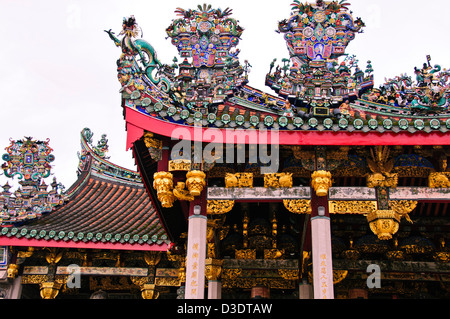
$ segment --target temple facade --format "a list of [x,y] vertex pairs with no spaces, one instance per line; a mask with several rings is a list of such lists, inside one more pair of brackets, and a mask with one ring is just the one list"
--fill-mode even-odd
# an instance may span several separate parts
[[48,143],[27,138],[12,142],[2,160],[6,178],[20,177],[21,188],[12,194],[9,184],[4,184],[0,199],[1,293],[4,298],[261,299],[429,299],[450,297],[450,220],[448,214],[450,199],[450,170],[447,165],[450,149],[449,73],[427,55],[422,67],[414,67],[415,80],[403,74],[375,88],[371,61],[361,69],[357,58],[346,50],[349,43],[361,35],[365,25],[361,18],[355,18],[346,3],[335,1],[293,2],[290,16],[279,22],[277,31],[286,41],[288,59],[271,61],[265,84],[271,92],[264,92],[248,84],[249,61],[240,61],[238,47],[243,30],[229,8],[223,10],[204,5],[188,10],[179,8],[165,32],[180,54],[171,64],[162,64],[151,44],[143,39],[141,30],[134,16],[124,18],[121,32],[105,31],[120,50],[117,66],[128,147],[139,171],[133,172],[112,163],[106,155],[109,148],[104,134],[95,146],[89,128],[82,129],[77,181],[66,191],[54,180],[51,192],[45,182],[55,159]]

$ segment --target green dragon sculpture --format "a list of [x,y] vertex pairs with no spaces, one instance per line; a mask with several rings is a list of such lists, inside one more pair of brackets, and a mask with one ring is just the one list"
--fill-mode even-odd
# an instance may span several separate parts
[[[171,82],[167,77],[156,75],[163,69],[163,65],[158,59],[156,51],[150,43],[142,39],[137,38],[141,33],[140,29],[133,15],[128,18],[124,18],[123,23],[123,28],[119,35],[124,37],[120,41],[111,30],[105,30],[105,31],[117,46],[122,48],[122,53],[133,60],[132,66],[127,59],[119,59],[119,63],[127,64],[124,66],[130,68],[137,72],[146,75],[151,82],[156,85],[160,85],[162,90],[166,93],[170,91],[171,86]],[[141,67],[134,57],[138,56],[143,67]]]

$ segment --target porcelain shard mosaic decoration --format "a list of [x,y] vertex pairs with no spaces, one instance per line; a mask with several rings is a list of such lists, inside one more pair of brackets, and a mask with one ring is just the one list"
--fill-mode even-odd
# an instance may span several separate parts
[[52,153],[53,149],[49,145],[49,140],[45,141],[37,141],[32,139],[32,137],[25,137],[25,139],[15,141],[11,139],[11,145],[6,148],[7,153],[2,156],[3,161],[2,168],[5,176],[13,180],[16,176],[21,187],[13,193],[9,191],[12,189],[8,182],[2,187],[3,191],[0,195],[0,220],[2,225],[9,224],[36,218],[45,213],[51,212],[53,208],[63,203],[65,198],[62,192],[65,188],[59,183],[57,183],[55,177],[51,185],[53,190],[47,191],[48,185],[43,180],[51,175],[51,164],[55,158]]

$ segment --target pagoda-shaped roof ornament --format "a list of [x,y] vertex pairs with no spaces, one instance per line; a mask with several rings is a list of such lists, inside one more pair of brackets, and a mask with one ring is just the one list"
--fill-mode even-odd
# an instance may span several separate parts
[[54,207],[63,203],[65,199],[65,195],[57,190],[63,190],[65,187],[57,183],[55,178],[52,184],[53,189],[48,191],[44,179],[51,175],[51,164],[55,158],[52,153],[53,149],[49,145],[49,140],[45,141],[37,141],[30,137],[26,137],[22,140],[11,140],[11,145],[6,148],[7,153],[2,156],[3,161],[2,168],[5,176],[11,179],[18,178],[21,188],[17,189],[12,195],[10,192],[11,187],[7,182],[3,187],[3,191],[0,195],[0,224],[13,224],[38,217],[45,213],[52,211]]
[[181,57],[185,59],[180,66],[180,72],[184,75],[175,85],[177,93],[185,99],[176,99],[181,104],[191,109],[203,110],[212,104],[217,104],[233,94],[233,89],[240,87],[247,82],[246,69],[240,65],[238,58],[239,50],[237,46],[244,30],[235,19],[231,18],[232,10],[228,8],[224,9],[213,9],[211,5],[198,5],[197,10],[186,10],[179,8],[174,12],[181,18],[173,20],[171,25],[166,30],[167,34],[178,51]]
[[228,8],[222,11],[221,9],[212,9],[211,5],[204,4],[203,6],[198,5],[198,10],[186,10],[179,8],[175,11],[180,18],[173,21],[171,25],[166,30],[168,36],[172,39],[172,43],[178,50],[181,56],[192,58],[193,62],[193,66],[198,68],[203,66],[210,67],[218,65],[225,67],[225,64],[237,56],[238,51],[232,51],[238,44],[241,36],[244,30],[239,26],[237,21],[230,17],[232,10]]
[[357,33],[361,33],[365,24],[360,18],[354,19],[348,9],[349,4],[345,0],[326,2],[328,1],[317,0],[315,4],[302,3],[298,0],[294,0],[292,5],[293,14],[290,18],[279,22],[278,28],[278,32],[283,33],[291,57],[295,56],[302,60],[311,60],[316,61],[336,58],[345,54],[345,50],[348,45],[355,37]]
[[[339,106],[348,100],[356,99],[360,92],[366,88],[373,86],[373,77],[369,73],[366,77],[358,65],[355,56],[349,56],[346,52],[347,45],[355,38],[357,33],[361,33],[365,23],[359,18],[354,19],[348,9],[349,4],[344,1],[336,1],[328,2],[317,0],[315,4],[304,3],[294,0],[292,6],[293,12],[290,18],[279,22],[277,32],[284,34],[290,58],[290,66],[286,66],[286,58],[282,60],[285,64],[283,68],[277,67],[274,73],[267,74],[266,85],[272,88],[281,96],[289,99],[296,109],[298,114],[308,114],[313,116],[324,117],[340,114]],[[342,56],[346,57],[344,61],[337,60]],[[271,65],[271,73],[274,65],[275,59]]]
[[25,139],[16,141],[11,140],[11,145],[6,148],[7,153],[6,153],[1,157],[5,162],[2,166],[5,176],[9,178],[13,178],[16,176],[25,182],[39,182],[42,178],[46,178],[50,175],[51,171],[50,163],[54,161],[55,157],[50,153],[54,150],[48,145],[50,140],[44,141],[36,141],[31,138],[33,137],[25,137]]
[[[212,9],[211,5],[199,5],[197,10],[186,10],[179,8],[174,12],[180,17],[174,20],[166,30],[168,36],[179,52],[183,63],[177,64],[178,59],[174,59],[173,65],[165,65],[160,62],[153,47],[146,41],[140,38],[142,34],[134,16],[124,18],[121,31],[117,38],[111,30],[106,31],[117,46],[122,47],[122,54],[118,62],[118,77],[122,87],[121,92],[135,101],[142,101],[141,106],[146,107],[157,102],[164,103],[169,103],[192,113],[198,111],[205,113],[232,96],[235,89],[241,87],[247,83],[247,75],[250,66],[246,60],[244,67],[239,63],[237,46],[243,31],[236,20],[230,17],[232,10],[228,8],[224,10],[218,9]],[[157,87],[156,91],[149,87]],[[178,68],[179,74],[175,74]]]

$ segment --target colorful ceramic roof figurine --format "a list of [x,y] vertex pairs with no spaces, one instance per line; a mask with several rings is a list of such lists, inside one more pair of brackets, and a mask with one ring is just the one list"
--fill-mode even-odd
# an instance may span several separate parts
[[437,64],[433,66],[431,64],[431,56],[427,55],[427,61],[421,68],[415,67],[413,72],[416,76],[416,81],[414,82],[411,77],[404,74],[397,76],[392,79],[386,79],[385,83],[378,88],[363,94],[361,98],[365,100],[399,108],[407,111],[412,115],[434,115],[436,116],[443,115],[448,117],[449,111],[450,86],[449,77],[450,73]]

